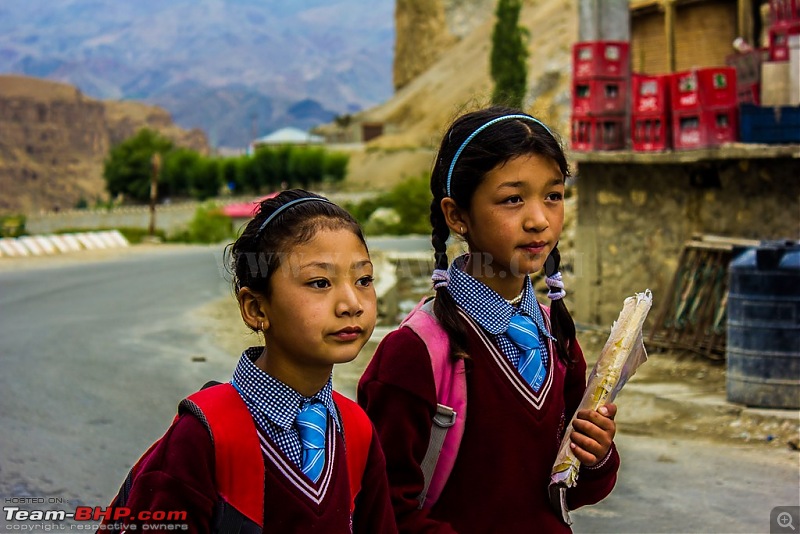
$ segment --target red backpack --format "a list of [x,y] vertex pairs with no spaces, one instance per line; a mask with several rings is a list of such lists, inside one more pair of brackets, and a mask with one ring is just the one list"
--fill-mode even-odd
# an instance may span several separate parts
[[[223,505],[214,512],[222,517],[214,517],[214,523],[221,526],[218,532],[263,532],[265,467],[256,427],[248,408],[235,388],[229,383],[212,383],[181,401],[174,423],[182,413],[192,413],[206,426],[212,438],[215,456],[215,475],[217,490]],[[350,513],[354,511],[356,497],[359,493],[372,439],[372,425],[368,417],[356,403],[334,391],[333,397],[341,416],[346,442],[346,458],[351,491]],[[125,507],[136,477],[150,454],[161,441],[158,440],[147,450],[132,468],[110,507]]]

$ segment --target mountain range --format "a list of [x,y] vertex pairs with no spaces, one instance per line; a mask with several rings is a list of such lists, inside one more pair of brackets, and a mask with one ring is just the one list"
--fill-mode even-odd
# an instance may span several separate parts
[[132,3],[115,0],[30,0],[0,3],[0,72],[16,73],[70,83],[89,96],[101,99],[141,101],[165,107],[179,126],[204,129],[213,147],[245,147],[250,140],[283,126],[294,126],[306,129],[336,117],[381,103],[392,95],[392,51],[394,39],[394,0],[203,0],[138,0]]

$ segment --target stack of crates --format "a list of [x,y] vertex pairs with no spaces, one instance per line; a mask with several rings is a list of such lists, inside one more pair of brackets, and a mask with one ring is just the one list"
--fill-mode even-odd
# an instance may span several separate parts
[[632,79],[632,90],[633,94],[632,103],[631,128],[632,148],[636,151],[662,151],[669,150],[672,146],[671,136],[672,132],[670,96],[670,75],[646,75],[634,73]]
[[626,137],[625,126],[630,78],[629,41],[588,41],[576,43],[573,47],[572,108],[572,127],[571,144],[573,149],[579,151],[612,150],[625,148]]
[[673,113],[672,120],[672,135],[674,148],[678,150],[706,148],[718,146],[728,142],[736,141],[738,136],[738,102],[736,82],[736,70],[732,67],[709,67],[694,69],[673,74],[670,79],[670,96]]
[[769,39],[769,60],[775,62],[784,62],[789,60],[789,47],[788,43],[789,35],[796,35],[800,34],[800,0],[770,0],[771,23],[768,31]]

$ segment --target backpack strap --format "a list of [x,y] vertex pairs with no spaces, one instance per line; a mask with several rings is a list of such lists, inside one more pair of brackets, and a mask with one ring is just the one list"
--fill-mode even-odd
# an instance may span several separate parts
[[351,496],[350,510],[351,516],[355,509],[355,500],[361,489],[361,484],[367,464],[373,432],[371,420],[358,404],[335,391],[332,395],[341,416],[346,446],[345,448]]
[[231,383],[224,383],[202,389],[182,401],[179,406],[179,413],[189,412],[195,416],[209,429],[215,453],[215,473],[217,490],[221,497],[238,512],[263,529],[265,469],[257,429],[248,409],[238,392]]
[[464,431],[466,418],[467,398],[464,359],[453,360],[450,356],[450,348],[449,337],[436,318],[433,312],[433,299],[427,300],[423,298],[400,325],[411,329],[425,344],[430,358],[436,390],[437,410],[434,416],[428,448],[420,465],[424,479],[423,489],[416,499],[420,502],[418,508],[431,508],[437,501],[453,468]]

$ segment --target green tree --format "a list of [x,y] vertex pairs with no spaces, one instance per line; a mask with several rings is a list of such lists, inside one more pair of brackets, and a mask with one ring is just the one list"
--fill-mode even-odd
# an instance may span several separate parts
[[519,16],[522,4],[521,0],[499,0],[496,11],[497,20],[494,29],[492,38],[491,65],[491,73],[494,83],[492,98],[493,103],[506,105],[522,109],[526,89],[527,71],[527,59],[528,55],[526,45],[528,34],[527,30],[519,25]]
[[290,152],[289,165],[290,175],[304,188],[308,188],[313,184],[321,182],[324,174],[324,167],[325,153],[323,149],[319,148],[296,148]]
[[324,161],[324,175],[325,179],[335,183],[338,182],[342,182],[346,177],[349,160],[349,154],[338,152],[333,152],[331,153],[326,153]]
[[104,165],[104,177],[107,189],[112,198],[122,194],[135,201],[145,202],[149,200],[152,174],[152,157],[156,152],[164,154],[173,148],[172,142],[154,131],[144,128],[135,135],[112,148]]

